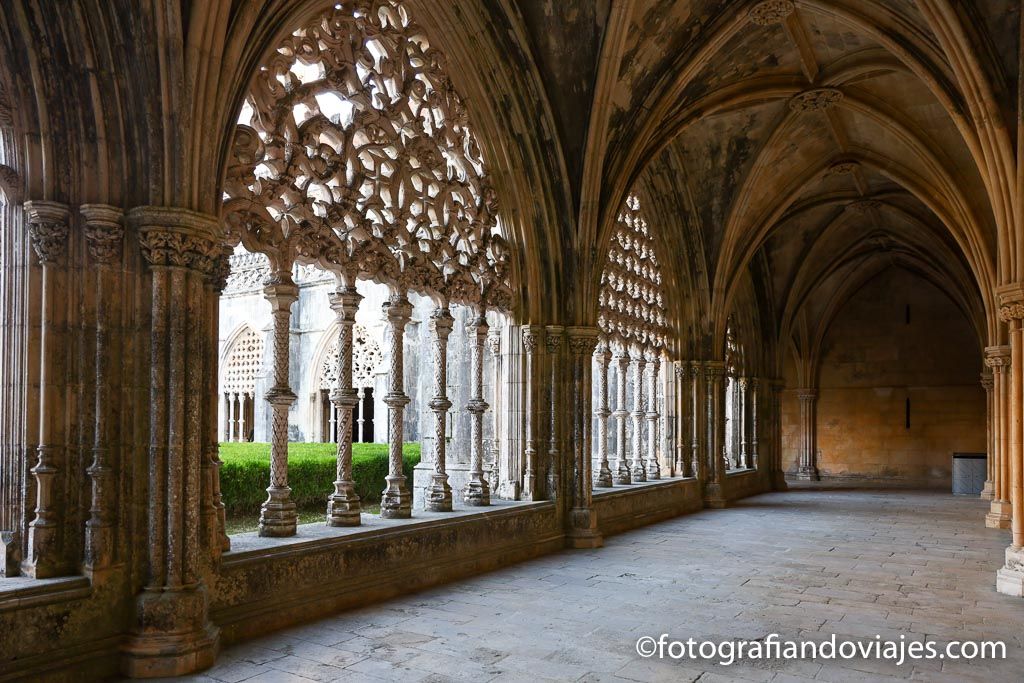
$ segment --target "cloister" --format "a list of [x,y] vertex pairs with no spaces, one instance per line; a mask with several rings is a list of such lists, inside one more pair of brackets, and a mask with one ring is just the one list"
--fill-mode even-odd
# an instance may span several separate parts
[[[807,630],[795,615],[764,617],[777,606],[818,609],[820,630],[839,621],[808,601],[863,611],[909,633],[943,634],[943,609],[958,615],[960,632],[1008,637],[1011,663],[1024,664],[1015,621],[1024,593],[1024,237],[1020,3],[1013,0],[151,0],[7,0],[0,4],[0,680],[155,678],[252,669],[247,676],[359,679],[456,678],[454,666],[486,681],[509,673],[573,681],[597,673],[635,681],[671,677],[683,669],[636,667],[636,624],[609,581],[650,573],[651,589],[622,585],[657,623],[684,624],[733,638],[774,624]],[[446,662],[416,652],[418,664],[337,655],[316,673],[277,646],[294,628],[345,631],[332,647],[380,626],[365,610],[415,611],[418,590],[504,634],[486,670],[451,653],[466,637],[437,616],[408,643],[445,644]],[[245,443],[268,444],[259,511],[235,528],[224,454]],[[299,503],[295,446],[327,443],[333,483],[318,490],[314,514]],[[443,591],[488,589],[506,577],[541,595],[532,613],[510,595],[508,622]],[[536,621],[564,626],[562,645],[594,648],[595,655],[515,667],[526,646],[539,649]],[[353,452],[364,443],[387,451],[369,498]],[[596,646],[584,598],[609,604]],[[533,583],[530,567],[557,568],[564,591]],[[802,673],[832,681],[835,671],[817,666]],[[722,603],[736,602],[734,634]],[[622,652],[609,636],[622,618]],[[931,668],[887,672],[927,678]],[[950,588],[931,563],[958,577]]]

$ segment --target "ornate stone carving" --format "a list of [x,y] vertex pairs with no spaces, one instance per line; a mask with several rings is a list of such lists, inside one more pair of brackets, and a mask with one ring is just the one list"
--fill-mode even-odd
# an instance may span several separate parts
[[598,403],[594,411],[594,415],[597,421],[597,455],[599,462],[598,470],[594,477],[594,486],[601,487],[611,487],[613,483],[613,477],[608,458],[608,419],[611,414],[608,403],[608,387],[609,361],[613,358],[608,342],[600,339],[594,353],[594,359],[596,363],[596,369],[595,373]]
[[825,173],[825,177],[833,177],[847,175],[853,173],[861,167],[858,161],[847,160],[849,161],[837,161],[829,166]]
[[599,327],[607,337],[636,342],[642,345],[663,346],[666,332],[666,319],[660,265],[655,253],[654,242],[649,226],[642,213],[639,198],[631,194],[617,220],[615,230],[602,275],[598,298]]
[[1012,284],[1002,286],[997,289],[997,294],[999,302],[999,317],[1001,321],[1009,323],[1013,320],[1017,320],[1024,319],[1024,288],[1019,284]]
[[435,418],[433,471],[430,483],[424,493],[426,510],[446,512],[452,510],[452,492],[446,471],[446,435],[447,413],[452,404],[447,395],[447,356],[448,338],[454,326],[454,319],[447,307],[438,307],[432,313],[429,324],[434,336],[433,353],[433,373],[434,395],[429,404]]
[[111,264],[120,260],[122,250],[124,231],[121,221],[123,213],[118,207],[92,204],[80,206],[80,211],[84,219],[84,230],[90,255],[93,260],[101,264]]
[[237,335],[225,362],[222,383],[222,392],[232,394],[241,394],[254,395],[257,377],[262,374],[264,353],[264,342],[263,335],[249,327],[247,328]]
[[56,202],[44,201],[28,201],[24,205],[32,246],[41,264],[58,264],[62,262],[67,252],[69,231],[68,219],[70,214],[67,206]]
[[496,198],[464,104],[447,73],[446,56],[432,45],[400,0],[341,0],[283,39],[256,76],[237,128],[225,183],[225,215],[233,235],[251,251],[259,251],[283,262],[293,260],[353,271],[401,289],[439,295],[447,301],[507,309],[512,302],[508,278],[509,249],[499,230]]
[[[355,324],[352,330],[352,386],[356,388],[369,389],[374,388],[376,375],[383,361],[383,353],[378,342],[374,338],[366,326],[359,324]],[[336,340],[329,346],[321,365],[318,387],[322,389],[330,389],[337,385],[338,352],[338,341]]]
[[634,483],[647,481],[647,470],[644,458],[645,452],[644,443],[644,427],[646,415],[645,405],[646,395],[644,387],[644,372],[646,364],[646,359],[642,348],[635,344],[630,350],[630,358],[632,362],[633,396],[632,425],[633,423],[631,476]]
[[747,15],[750,22],[760,26],[767,26],[783,22],[788,16],[794,12],[795,6],[791,0],[766,0],[755,5],[749,9]]
[[483,415],[489,407],[483,397],[483,348],[488,332],[488,324],[483,315],[478,315],[466,326],[469,335],[470,359],[470,389],[471,397],[466,409],[471,413],[471,428],[470,449],[471,453],[469,478],[464,489],[464,504],[472,506],[485,506],[490,504],[489,484],[484,476],[483,469]]
[[986,366],[995,370],[1001,370],[1011,365],[1011,347],[1008,345],[994,346],[985,348],[984,362]]
[[411,318],[412,308],[405,292],[394,292],[382,308],[390,328],[390,366],[388,376],[388,391],[383,400],[388,407],[389,451],[389,473],[386,478],[386,487],[382,493],[380,514],[384,518],[410,518],[412,498],[403,470],[404,421],[403,417],[405,406],[411,401],[404,391],[404,345],[405,327]]
[[835,88],[815,88],[794,95],[789,101],[790,110],[799,113],[825,111],[839,104],[843,98],[843,92]]

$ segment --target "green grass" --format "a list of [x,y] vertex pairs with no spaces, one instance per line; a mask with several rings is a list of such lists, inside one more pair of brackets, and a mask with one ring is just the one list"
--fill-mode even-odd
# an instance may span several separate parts
[[[220,444],[220,457],[223,463],[220,472],[222,497],[228,518],[229,534],[254,529],[260,507],[266,498],[266,489],[269,485],[270,446],[266,443],[243,443],[228,442]],[[300,523],[316,521],[325,514],[327,498],[333,490],[333,483],[336,477],[336,444],[289,443],[289,484],[292,489],[292,497],[300,511]],[[357,491],[365,508],[379,503],[388,470],[387,444],[358,444],[353,444],[353,477]],[[414,466],[420,461],[420,443],[406,443],[403,448],[403,470],[411,487]]]

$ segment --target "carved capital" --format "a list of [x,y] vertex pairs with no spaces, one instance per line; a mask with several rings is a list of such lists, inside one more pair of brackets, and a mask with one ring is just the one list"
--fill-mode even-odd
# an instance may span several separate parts
[[999,317],[1002,322],[1009,322],[1012,320],[1024,319],[1024,287],[1020,284],[1017,283],[998,287],[996,292],[999,303]]
[[124,230],[122,223],[123,211],[117,207],[100,204],[87,204],[79,207],[84,221],[84,230],[90,255],[93,260],[100,264],[111,264],[119,261],[122,253]]
[[486,343],[489,352],[495,357],[499,356],[501,348],[501,333],[499,329],[489,331]]
[[334,291],[329,293],[328,297],[331,308],[335,311],[336,318],[339,322],[348,323],[354,323],[357,310],[359,305],[363,298],[357,291],[355,287],[348,287],[340,286]]
[[545,349],[548,354],[557,354],[561,347],[565,328],[561,326],[550,325],[545,327]]
[[69,230],[69,210],[67,206],[58,202],[44,201],[28,201],[23,204],[28,224],[30,237],[33,248],[41,264],[54,265],[61,263],[67,253]]
[[227,284],[228,279],[231,274],[231,257],[233,253],[233,249],[228,246],[222,246],[220,255],[214,261],[210,276],[210,281],[214,290],[218,292],[223,292]]
[[835,88],[814,88],[794,95],[789,101],[789,106],[792,111],[799,113],[825,111],[830,109],[839,104],[843,98],[843,92]]
[[986,391],[991,391],[994,387],[994,378],[991,372],[982,372],[980,378],[981,384]]
[[481,345],[485,342],[487,336],[489,331],[489,327],[485,316],[481,314],[472,319],[467,325],[466,329],[471,339],[475,338],[476,342]]
[[154,207],[137,207],[128,212],[127,219],[137,228],[143,255],[152,267],[181,267],[193,269],[207,276],[213,276],[215,264],[224,252],[221,227],[213,217],[180,208]]
[[573,326],[566,328],[570,350],[574,356],[589,355],[593,354],[598,342],[599,329],[595,327],[587,327]]
[[432,311],[428,324],[428,328],[440,339],[447,339],[449,336],[454,326],[454,319],[450,311],[447,307],[441,307],[439,306]]
[[532,354],[536,353],[538,346],[544,338],[544,327],[533,325],[525,325],[521,327],[522,338],[524,349],[528,354]]
[[766,0],[751,7],[747,14],[748,18],[750,22],[760,26],[767,26],[782,23],[788,16],[794,12],[795,6],[791,0]]
[[720,361],[705,361],[703,364],[706,379],[710,381],[723,377],[726,373],[726,367],[724,362]]
[[404,292],[396,292],[391,294],[389,298],[382,306],[385,317],[393,327],[397,326],[404,329],[404,326],[408,323],[411,318],[412,312],[412,306]]
[[800,401],[804,401],[809,402],[813,401],[817,398],[818,394],[818,390],[811,388],[798,388],[797,391],[797,396]]
[[1010,366],[1011,362],[1011,347],[1007,345],[994,346],[986,347],[984,353],[984,362],[987,367],[995,369],[1001,369]]

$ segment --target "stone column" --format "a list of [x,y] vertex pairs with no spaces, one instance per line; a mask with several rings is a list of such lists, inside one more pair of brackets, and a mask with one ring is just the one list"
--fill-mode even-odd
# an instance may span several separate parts
[[500,435],[502,431],[502,415],[505,410],[504,402],[501,398],[501,340],[502,332],[500,328],[491,331],[487,338],[487,346],[492,362],[492,404],[491,408],[492,428],[492,434],[491,445],[485,468],[487,473],[490,490],[496,494],[499,490],[500,484]]
[[548,492],[548,499],[558,499],[562,479],[561,475],[563,466],[560,449],[560,441],[561,435],[559,414],[560,388],[559,376],[560,366],[560,354],[565,328],[561,326],[545,326],[545,344],[547,368],[549,372],[547,404],[548,430],[548,445],[546,469]]
[[[206,316],[207,328],[205,344],[208,387],[206,391],[210,406],[209,419],[218,418],[222,412],[223,393],[218,391],[218,375],[219,351],[217,341],[219,327],[220,299],[230,273],[230,258],[233,248],[222,245],[220,252],[212,263],[210,276],[207,280],[204,294],[207,310]],[[230,550],[231,542],[226,530],[226,509],[221,492],[220,471],[223,464],[219,456],[220,439],[215,426],[211,424],[207,426],[208,432],[206,451],[203,461],[204,502],[203,521],[205,543],[211,552],[211,559],[218,560],[221,553]],[[217,395],[217,408],[212,402]]]
[[647,401],[646,405],[647,435],[647,452],[646,475],[649,480],[659,480],[661,476],[661,470],[659,454],[659,445],[660,441],[659,426],[658,395],[657,390],[660,361],[660,356],[656,351],[649,349],[645,354],[647,377]]
[[250,398],[249,393],[244,391],[239,394],[239,406],[238,435],[238,442],[249,442],[246,429],[246,416]]
[[677,415],[678,425],[677,429],[676,460],[675,468],[681,477],[687,478],[695,476],[692,466],[691,451],[691,435],[689,410],[691,406],[691,385],[689,361],[678,361],[675,363],[677,404]]
[[769,465],[770,477],[773,489],[779,491],[789,490],[782,464],[782,453],[781,396],[785,386],[785,381],[779,378],[773,378],[769,383],[771,393],[770,404],[770,428]]
[[572,501],[567,532],[569,546],[573,548],[597,548],[604,543],[597,526],[597,519],[592,503],[592,446],[591,442],[592,360],[598,337],[598,329],[594,327],[567,327],[567,332],[571,357],[571,390],[570,405],[572,417],[571,437],[572,470]]
[[32,578],[48,578],[72,572],[72,562],[65,550],[64,502],[67,459],[67,436],[64,412],[60,407],[66,384],[67,312],[66,271],[69,231],[69,211],[65,205],[46,201],[31,201],[24,204],[32,246],[42,269],[41,311],[39,353],[39,443],[36,463],[30,471],[35,483],[35,516],[29,525],[26,552],[21,568],[22,573]]
[[226,441],[231,442],[237,441],[236,433],[236,424],[237,420],[236,413],[236,408],[237,394],[232,392],[227,395],[228,399],[228,417],[227,428],[228,432]]
[[817,390],[810,388],[800,388],[797,394],[800,405],[801,448],[798,468],[795,474],[796,478],[803,480],[819,480],[819,475],[816,463],[816,399],[818,395]]
[[749,468],[749,463],[748,422],[747,417],[749,381],[747,377],[740,377],[737,379],[738,407],[736,414],[738,422],[737,426],[739,435],[739,459],[738,466],[743,469]]
[[446,470],[446,434],[447,414],[452,405],[447,395],[447,355],[448,339],[454,325],[454,320],[447,306],[439,306],[432,312],[428,327],[433,335],[433,371],[434,395],[428,405],[434,413],[434,445],[433,470],[429,484],[424,492],[424,508],[429,511],[448,512],[452,510],[452,493]]
[[331,393],[331,399],[339,420],[336,457],[336,478],[333,492],[329,497],[325,523],[332,527],[355,526],[361,525],[361,500],[356,492],[352,472],[353,410],[360,402],[357,392],[353,385],[353,331],[357,310],[363,297],[357,292],[355,287],[339,283],[335,291],[329,294],[329,301],[338,325],[337,385]]
[[989,367],[981,375],[981,383],[985,391],[986,397],[986,478],[980,498],[991,501],[994,497],[993,481],[994,477],[993,472],[996,458],[993,440],[994,433],[993,422],[995,418],[994,407],[994,383],[993,372]]
[[609,363],[612,357],[607,340],[600,339],[597,343],[593,357],[596,362],[596,379],[598,399],[598,405],[594,411],[594,416],[597,422],[597,456],[599,464],[597,473],[594,478],[594,486],[605,488],[613,486],[613,476],[609,465],[608,452],[608,419],[611,414],[608,403],[608,385]]
[[631,476],[634,483],[645,482],[647,479],[646,464],[643,459],[644,451],[643,427],[646,414],[644,407],[644,378],[645,360],[643,350],[637,345],[633,345],[630,350],[633,373],[633,408],[632,412],[633,426]]
[[616,368],[616,397],[615,410],[613,414],[616,420],[616,463],[613,481],[615,485],[626,485],[632,482],[630,468],[626,453],[627,420],[630,414],[626,404],[626,388],[629,359],[625,346],[619,343],[612,359]]
[[538,489],[537,430],[539,419],[537,408],[536,354],[539,342],[543,337],[543,328],[531,325],[523,325],[521,330],[525,361],[525,368],[524,372],[526,380],[525,395],[525,435],[523,489],[522,494],[523,500],[535,500],[543,498]]
[[725,476],[725,461],[723,456],[725,449],[725,400],[724,381],[726,369],[722,361],[704,361],[706,401],[707,471],[704,499],[707,506],[716,508],[725,507],[726,503],[723,487]]
[[998,592],[1024,598],[1024,333],[1021,328],[1024,321],[1024,287],[1018,284],[1000,288],[997,292],[1000,304],[999,316],[1002,321],[1008,324],[1011,352],[1008,370],[1004,366],[1003,381],[1010,386],[1006,393],[1008,404],[1004,413],[1010,412],[1004,424],[1010,434],[1007,443],[1009,465],[1008,469],[1010,500],[1012,510],[1011,545],[1005,550],[1005,565],[997,573],[996,587]]
[[703,419],[701,381],[704,375],[702,364],[698,361],[690,361],[688,369],[690,380],[690,425],[691,429],[690,440],[690,452],[691,470],[694,477],[707,479],[706,463],[700,448],[704,443],[701,437],[703,428],[707,425]]
[[484,345],[488,332],[488,325],[484,315],[481,311],[467,327],[470,339],[471,370],[470,374],[471,396],[467,409],[471,414],[471,456],[469,478],[463,491],[464,503],[469,506],[486,506],[490,504],[490,489],[483,471],[483,415],[488,407],[483,396],[483,359]]
[[1011,346],[993,346],[985,348],[985,362],[987,367],[991,368],[993,375],[993,396],[994,400],[993,443],[996,456],[993,468],[993,496],[986,519],[986,527],[1010,529],[1011,523],[1010,464],[1011,446],[1009,429],[1011,417],[1009,400],[1010,394]]
[[388,408],[389,442],[389,473],[386,479],[387,483],[381,498],[381,517],[394,519],[411,517],[411,506],[412,498],[403,470],[404,426],[403,422],[405,406],[411,401],[404,391],[404,340],[405,328],[411,317],[412,307],[404,291],[393,292],[382,308],[390,327],[390,365],[388,379],[389,390],[383,399]]
[[[292,280],[290,265],[280,267],[270,275],[271,280],[264,289],[265,297],[271,305],[273,321],[273,338],[272,361],[274,384],[264,397],[272,408],[270,471],[270,485],[267,490],[269,498],[262,504],[259,524],[259,536],[284,537],[296,534],[297,514],[288,483],[288,413],[297,398],[289,385],[291,305],[298,299],[298,288]],[[240,440],[245,440],[244,427],[245,399],[240,401]]]
[[121,209],[106,205],[82,205],[81,210],[90,258],[94,266],[96,331],[95,346],[95,412],[92,459],[87,471],[91,484],[91,505],[86,523],[85,566],[94,574],[110,566],[114,559],[113,539],[117,504],[114,470],[116,464],[118,426],[111,416],[109,408],[121,379],[117,333],[121,316],[120,271],[124,233]]
[[218,442],[222,442],[227,441],[228,423],[228,403],[226,393],[222,391],[218,395],[218,427],[217,438]]
[[215,373],[215,366],[205,367],[207,335],[211,335],[204,284],[221,252],[218,223],[215,218],[177,208],[139,207],[128,213],[151,269],[151,367],[148,525],[146,585],[137,599],[131,636],[123,646],[123,672],[131,677],[158,677],[182,675],[211,665],[217,651],[218,631],[209,621],[207,598],[201,567],[206,560],[201,541],[201,471],[208,432],[202,422],[213,419],[199,398],[213,387],[204,373]]
[[750,380],[751,420],[751,440],[746,451],[746,465],[757,469],[761,464],[758,457],[758,426],[761,422],[761,415],[758,411],[759,394],[761,387],[761,380],[753,376]]

